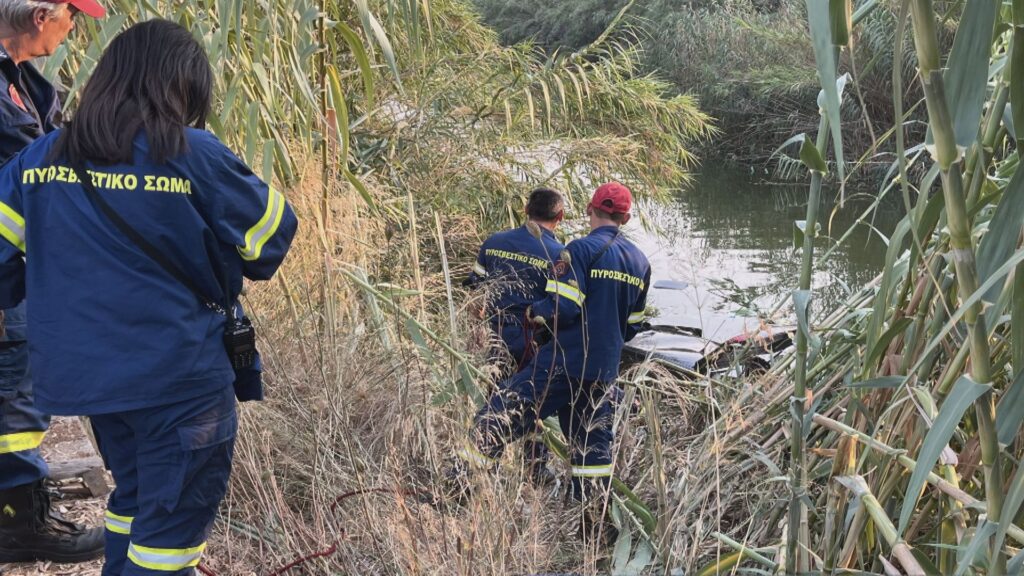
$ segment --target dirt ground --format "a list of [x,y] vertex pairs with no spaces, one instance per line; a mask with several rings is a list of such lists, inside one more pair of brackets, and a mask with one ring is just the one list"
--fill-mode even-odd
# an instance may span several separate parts
[[[42,446],[42,450],[47,462],[52,464],[58,462],[97,456],[89,440],[76,418],[55,418]],[[15,564],[0,564],[0,576],[27,576],[43,574],[65,576],[96,576],[100,574],[102,564],[101,560],[78,564],[55,564],[46,562]],[[101,526],[106,502],[106,497],[86,498],[76,496],[53,500],[67,519],[90,526]],[[80,481],[73,479],[63,482],[73,488],[83,487]]]

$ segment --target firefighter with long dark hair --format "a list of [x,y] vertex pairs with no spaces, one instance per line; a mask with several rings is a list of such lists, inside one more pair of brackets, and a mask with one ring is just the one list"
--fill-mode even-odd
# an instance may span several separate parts
[[113,40],[81,95],[79,110],[68,126],[42,137],[0,169],[0,254],[0,306],[12,304],[25,292],[37,405],[53,415],[90,415],[100,451],[117,482],[106,513],[106,575],[191,575],[205,548],[207,535],[228,484],[237,424],[234,385],[239,370],[252,370],[254,336],[236,306],[243,279],[268,280],[282,263],[297,228],[297,219],[282,195],[263,182],[216,137],[203,129],[210,106],[213,78],[207,55],[188,30],[169,21],[154,20],[134,25]]

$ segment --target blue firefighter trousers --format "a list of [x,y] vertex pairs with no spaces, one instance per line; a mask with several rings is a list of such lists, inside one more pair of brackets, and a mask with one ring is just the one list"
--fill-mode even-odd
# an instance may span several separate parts
[[[491,322],[491,329],[500,336],[506,350],[501,350],[496,346],[491,349],[489,362],[502,367],[499,376],[500,380],[504,380],[513,375],[531,361],[537,350],[534,338],[534,331],[532,327],[524,326],[521,319],[506,316]],[[524,461],[531,467],[537,467],[539,472],[545,466],[548,459],[548,451],[538,431],[527,431],[523,446]],[[511,365],[507,365],[505,351],[511,356],[512,361]]]
[[609,383],[577,379],[567,375],[562,366],[561,357],[550,344],[541,348],[536,357],[513,376],[503,381],[476,415],[468,445],[459,455],[475,464],[488,465],[502,454],[506,445],[535,430],[538,421],[557,414],[562,431],[569,443],[573,479],[572,496],[583,500],[594,487],[606,487],[612,475],[613,408],[608,391]]
[[237,423],[234,393],[229,385],[223,391],[162,406],[92,417],[92,423],[102,455],[113,475],[116,487],[109,499],[105,522],[106,532],[106,560],[102,576],[191,576],[199,562],[220,503],[225,495],[230,474]]
[[46,477],[48,470],[38,448],[48,427],[49,418],[34,408],[32,384],[28,366],[28,345],[26,341],[26,326],[25,305],[24,301],[17,306],[3,311],[4,336],[0,337],[0,489],[7,489],[32,483]]

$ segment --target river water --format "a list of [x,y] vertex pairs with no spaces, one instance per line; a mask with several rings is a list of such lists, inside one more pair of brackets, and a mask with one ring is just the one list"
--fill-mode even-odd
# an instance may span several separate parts
[[[647,228],[631,223],[625,230],[651,259],[654,283],[649,302],[657,311],[658,321],[701,327],[709,338],[756,327],[763,317],[782,323],[791,323],[792,308],[787,303],[773,316],[770,312],[796,288],[799,280],[801,253],[793,248],[794,221],[805,219],[809,185],[769,184],[745,167],[707,167],[690,188],[681,192],[669,204],[638,207],[647,219]],[[872,279],[883,267],[886,245],[881,235],[889,235],[902,215],[901,207],[894,201],[885,202],[861,223],[855,223],[874,199],[867,194],[848,193],[843,207],[836,210],[838,191],[825,190],[820,209],[821,230],[815,253],[817,259],[832,247],[836,248],[827,260],[817,263],[813,277],[814,309],[820,311],[840,303],[850,291]],[[844,242],[835,242],[848,231],[852,232]]]

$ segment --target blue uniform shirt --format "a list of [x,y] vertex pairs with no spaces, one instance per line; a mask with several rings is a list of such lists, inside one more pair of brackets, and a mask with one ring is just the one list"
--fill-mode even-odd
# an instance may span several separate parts
[[617,377],[623,344],[634,336],[643,321],[651,270],[647,257],[633,244],[623,237],[616,226],[604,226],[591,231],[589,235],[571,242],[567,247],[570,262],[561,261],[556,265],[557,277],[546,284],[547,297],[533,305],[532,314],[544,317],[555,329],[555,341],[547,345],[538,353],[539,357],[557,354],[568,376],[575,379],[595,381],[612,381]]
[[[27,288],[30,359],[33,365],[35,401],[40,410],[59,415],[112,413],[157,406],[205,395],[230,386],[235,377],[223,344],[224,316],[204,306],[197,296],[141,251],[93,205],[74,173],[64,164],[47,159],[59,130],[38,139],[0,169],[0,307],[12,305],[22,290],[20,278]],[[244,278],[268,279],[280,265],[297,228],[297,219],[281,194],[265,185],[211,133],[187,128],[188,152],[159,165],[150,160],[145,134],[137,135],[132,165],[87,166],[97,190],[121,216],[215,300],[236,300]],[[226,288],[218,279],[226,275]]]
[[59,127],[61,119],[61,110],[56,91],[31,63],[27,62],[17,65],[0,45],[0,165],[7,161],[23,148],[45,134]]
[[540,241],[530,233],[525,225],[514,229],[499,232],[491,236],[482,244],[469,283],[474,285],[486,282],[493,282],[495,287],[489,306],[493,313],[491,317],[492,324],[509,323],[519,324],[523,321],[526,308],[535,301],[544,297],[546,283],[551,276],[553,262],[558,259],[563,247],[550,230],[540,227],[542,233]]

